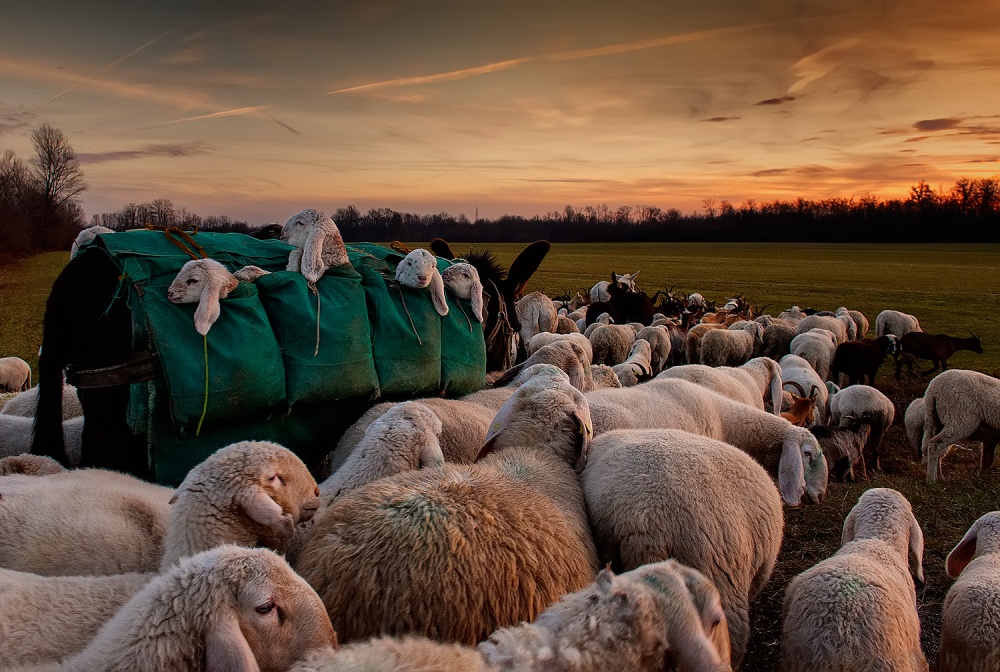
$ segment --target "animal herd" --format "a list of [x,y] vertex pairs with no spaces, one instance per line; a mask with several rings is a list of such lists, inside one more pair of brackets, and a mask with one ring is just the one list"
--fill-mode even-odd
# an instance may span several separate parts
[[[0,668],[79,670],[565,670],[722,671],[739,669],[752,636],[751,606],[772,577],[783,541],[786,507],[809,507],[829,496],[831,480],[862,479],[879,469],[882,438],[897,416],[893,402],[873,384],[885,357],[897,358],[896,372],[922,358],[943,369],[956,349],[983,350],[978,339],[923,334],[915,317],[887,309],[878,315],[872,339],[867,318],[856,310],[814,311],[794,307],[776,316],[762,315],[742,295],[717,308],[699,294],[641,293],[631,273],[559,300],[531,292],[507,309],[503,292],[518,295],[544,253],[537,243],[510,287],[468,262],[437,275],[433,254],[416,249],[401,260],[396,280],[441,296],[447,290],[471,301],[488,340],[499,311],[513,338],[495,347],[506,365],[489,367],[487,388],[460,398],[433,397],[372,405],[342,436],[316,436],[328,457],[310,466],[278,444],[247,440],[219,448],[173,489],[102,468],[67,469],[59,461],[29,452],[38,388],[22,392],[0,410],[0,613]],[[929,670],[921,645],[914,578],[923,581],[923,532],[910,504],[896,489],[865,490],[843,522],[840,550],[788,581],[784,599],[779,668],[786,671]],[[945,571],[955,580],[943,607],[937,671],[1000,670],[1000,511],[984,512],[949,554]],[[982,470],[989,469],[1000,434],[1000,381],[974,371],[950,369],[938,374],[905,413],[907,435],[931,482],[942,479],[942,459],[957,442],[983,441]],[[253,267],[234,270],[202,260],[186,264],[169,290],[169,300],[199,302],[192,328],[206,334],[225,307],[226,288],[259,277]],[[343,254],[343,243],[331,219],[315,210],[290,217],[282,237],[296,247],[288,266],[314,282]],[[71,386],[63,386],[64,462],[76,464],[87,447],[67,429],[88,419]]]

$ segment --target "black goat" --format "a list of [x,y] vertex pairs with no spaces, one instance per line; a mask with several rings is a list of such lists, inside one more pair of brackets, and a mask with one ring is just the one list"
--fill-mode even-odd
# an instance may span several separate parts
[[931,360],[935,366],[924,374],[933,373],[939,369],[947,370],[947,361],[957,350],[969,350],[979,354],[983,352],[980,339],[975,334],[967,338],[959,338],[944,334],[930,334],[922,332],[910,332],[903,335],[900,339],[901,357],[896,363],[895,378],[899,378],[904,362],[909,370],[913,374],[913,362],[918,359],[924,359]]
[[898,340],[891,336],[884,335],[874,339],[867,338],[843,343],[838,346],[831,364],[830,373],[836,383],[838,373],[848,376],[848,385],[863,384],[867,376],[869,386],[874,386],[876,375],[887,354],[891,351],[895,354],[898,350]]
[[601,314],[607,312],[617,325],[631,322],[639,322],[645,325],[649,325],[655,312],[654,306],[651,298],[642,291],[631,291],[622,284],[616,281],[616,274],[612,273],[612,280],[608,287],[609,298],[608,302],[593,302],[587,310],[586,323],[589,327]]

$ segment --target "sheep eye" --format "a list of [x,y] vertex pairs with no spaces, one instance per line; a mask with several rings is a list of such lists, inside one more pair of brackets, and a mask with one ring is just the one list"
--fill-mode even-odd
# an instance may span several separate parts
[[186,282],[186,284],[190,286],[191,285],[197,284],[198,280],[198,279],[193,278],[189,278]]
[[277,482],[283,485],[285,484],[283,477],[279,474],[273,474],[268,480],[269,483],[273,484]]
[[255,607],[255,611],[259,614],[264,615],[268,614],[274,609],[275,605],[274,601],[271,598],[264,603]]

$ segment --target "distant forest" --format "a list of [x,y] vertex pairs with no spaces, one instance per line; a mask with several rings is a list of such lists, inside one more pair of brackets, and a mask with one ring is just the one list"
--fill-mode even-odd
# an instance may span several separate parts
[[[363,213],[351,204],[332,214],[347,241],[425,241],[436,237],[465,242],[525,242],[542,239],[558,242],[651,242],[655,241],[806,242],[1000,242],[1000,182],[997,178],[961,179],[948,191],[935,191],[922,181],[913,187],[907,199],[880,199],[874,196],[767,202],[747,201],[738,206],[724,200],[705,199],[700,212],[685,215],[675,208],[664,211],[654,206],[622,206],[614,210],[605,205],[576,208],[572,206],[540,216],[505,215],[495,219],[469,220],[465,215],[401,213],[389,208],[376,208]],[[159,225],[196,224],[203,230],[248,232],[253,228],[246,222],[223,216],[202,218],[182,208],[176,211],[168,198],[146,203],[129,205],[119,211],[94,215],[90,223],[104,225],[116,230],[134,228],[148,222]]]

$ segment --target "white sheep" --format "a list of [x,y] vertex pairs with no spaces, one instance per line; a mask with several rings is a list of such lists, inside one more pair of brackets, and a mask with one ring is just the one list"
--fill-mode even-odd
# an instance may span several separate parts
[[783,386],[794,382],[804,391],[807,396],[816,398],[816,410],[815,414],[816,424],[826,424],[829,411],[828,403],[829,391],[825,383],[806,360],[796,355],[788,354],[781,358],[779,363],[782,371]]
[[218,670],[286,670],[299,659],[315,651],[329,651],[338,641],[316,593],[273,551],[225,545],[186,559],[166,573],[155,578],[134,596],[97,633],[81,652],[49,668],[63,672],[87,672],[95,670],[146,672],[169,670],[209,671]]
[[576,343],[582,348],[586,354],[587,361],[593,362],[593,351],[591,341],[587,337],[582,334],[562,334],[546,332],[542,332],[531,338],[525,345],[526,353],[529,357],[542,347],[551,343],[564,340]]
[[581,333],[575,321],[566,316],[559,315],[557,319],[555,330],[556,334],[568,334]]
[[554,340],[548,345],[541,347],[523,362],[510,368],[494,381],[494,387],[523,382],[523,379],[518,380],[522,372],[532,366],[540,364],[551,364],[565,372],[569,377],[570,383],[576,388],[584,392],[594,389],[591,364],[587,357],[587,351],[574,340]]
[[0,458],[0,476],[13,475],[43,475],[68,471],[65,467],[51,457],[23,453],[18,455]]
[[917,611],[916,595],[908,564],[908,549],[915,557],[917,578],[922,581],[923,534],[908,501],[895,490],[876,488],[864,492],[845,520],[841,547],[835,554],[795,577],[788,586],[784,597],[780,671],[785,672],[806,672],[844,670],[884,670],[926,672],[928,666],[920,647],[920,623]]
[[441,273],[442,280],[446,288],[458,297],[470,301],[473,313],[477,321],[482,323],[484,319],[484,310],[483,287],[477,269],[469,263],[461,262],[453,264]]
[[659,377],[638,387],[595,391],[587,394],[596,434],[619,429],[680,429],[730,443],[752,456],[777,478],[782,497],[789,505],[797,506],[805,494],[810,502],[819,502],[825,494],[828,474],[825,458],[817,441],[807,429],[794,426],[786,420],[761,410],[756,410],[689,381]]
[[923,434],[924,412],[924,397],[917,397],[908,406],[904,415],[904,424],[908,443],[913,449],[918,459],[922,459],[922,453],[921,446]]
[[630,351],[628,358],[620,364],[613,366],[612,369],[624,388],[636,385],[652,376],[652,367],[651,363],[652,353],[650,343],[645,340],[637,338]]
[[893,334],[900,339],[904,334],[915,331],[918,332],[922,331],[918,320],[915,316],[895,310],[883,310],[876,318],[875,328],[877,337],[889,334]]
[[437,261],[433,254],[423,249],[416,249],[407,254],[397,267],[395,273],[395,279],[401,285],[417,289],[429,288],[433,304],[439,315],[443,316],[447,315],[449,310],[445,294],[443,280],[441,275],[437,268]]
[[680,430],[619,430],[596,436],[590,458],[581,478],[600,559],[624,570],[671,557],[700,571],[718,587],[731,634],[733,665],[739,667],[749,638],[749,604],[764,588],[775,565],[782,539],[783,521],[781,498],[767,472],[746,453],[726,443]]
[[80,249],[91,242],[96,239],[97,235],[102,234],[114,233],[113,229],[100,225],[96,225],[82,229],[77,235],[71,246],[70,255],[70,260],[76,257]]
[[773,360],[763,357],[757,357],[738,367],[711,367],[700,364],[692,364],[673,367],[660,374],[657,378],[680,378],[703,386],[729,398],[761,410],[765,410],[765,401],[770,400],[775,407],[774,414],[779,417],[781,412],[780,404],[775,404],[774,400],[782,398],[782,383],[780,366]]
[[738,366],[746,362],[759,352],[763,343],[763,326],[757,323],[745,322],[746,328],[715,329],[708,332],[702,338],[700,357],[701,363],[710,366]]
[[636,338],[636,331],[631,325],[609,325],[598,325],[589,336],[593,351],[593,363],[613,366],[622,362],[626,359]]
[[657,375],[667,368],[669,362],[672,349],[670,334],[666,327],[662,326],[648,326],[639,330],[636,336],[637,340],[644,340],[649,342],[651,347],[651,357],[650,362],[653,375]]
[[714,323],[699,323],[690,328],[685,335],[684,349],[686,354],[687,363],[701,363],[701,343],[704,336],[709,330],[726,329],[725,325]]
[[824,329],[831,332],[836,338],[836,345],[849,341],[849,335],[847,322],[854,323],[849,317],[842,319],[828,315],[823,315],[813,314],[805,317],[798,321],[795,327],[795,331],[796,335],[805,333],[815,328]]
[[31,369],[29,364],[19,357],[2,357],[0,360],[0,392],[22,392],[31,388]]
[[793,326],[806,317],[806,313],[798,306],[796,305],[783,312],[779,313],[778,319],[788,322]]
[[[5,403],[0,410],[0,414],[34,418],[36,412],[38,396],[38,386],[22,392]],[[83,410],[75,387],[64,383],[62,391],[62,415],[64,421],[83,415]]]
[[[34,424],[34,418],[10,414],[0,414],[0,458],[30,453],[32,442],[32,435]],[[66,456],[71,467],[80,464],[82,445],[82,438],[84,423],[84,418],[80,416],[62,422]]]
[[827,329],[819,328],[814,328],[808,331],[797,334],[790,343],[790,353],[806,360],[823,381],[830,380],[830,370],[837,347],[836,336]]
[[443,426],[438,416],[427,405],[413,401],[395,405],[373,421],[368,427],[357,446],[352,450],[338,470],[320,484],[319,488],[322,505],[327,506],[335,499],[345,493],[379,479],[409,470],[440,467],[445,464],[445,456],[439,442]]
[[349,260],[344,242],[340,232],[333,220],[323,212],[313,209],[306,209],[291,216],[283,225],[280,236],[281,240],[296,248],[290,252],[286,270],[301,273],[308,282],[316,283],[328,268],[348,264]]
[[558,322],[556,309],[551,299],[541,292],[536,291],[526,295],[515,303],[515,309],[517,318],[521,325],[520,335],[523,343],[528,343],[537,334],[544,332],[555,332]]
[[531,619],[562,595],[590,584],[598,566],[577,472],[584,467],[593,435],[585,397],[565,381],[565,374],[554,372],[552,376],[537,375],[517,389],[497,414],[481,450],[480,463],[411,471],[385,478],[349,492],[316,518],[315,531],[299,556],[295,569],[320,593],[338,633],[347,640],[379,634],[421,633],[442,640],[475,644],[495,629]]
[[221,314],[220,299],[224,298],[238,286],[239,281],[219,262],[212,259],[196,259],[184,264],[168,288],[167,296],[170,301],[177,304],[198,303],[194,316],[194,322],[197,333],[206,336],[211,327]]
[[689,309],[694,308],[705,308],[707,305],[707,303],[703,296],[699,293],[695,292],[687,296],[687,306]]
[[868,467],[879,469],[879,449],[884,435],[895,419],[895,410],[893,402],[884,394],[875,388],[859,384],[839,390],[829,396],[829,423],[845,427],[849,425],[852,419],[865,420],[871,427],[871,432],[866,446],[865,457]]
[[856,327],[855,338],[850,340],[861,339],[865,337],[869,328],[869,321],[860,311],[854,310],[850,310],[845,307],[839,307],[835,313],[837,317],[847,316],[851,318]]
[[[610,281],[599,281],[591,288],[590,293],[591,302],[606,302],[610,300],[610,295],[608,291]],[[640,271],[629,274],[618,274],[612,271],[612,280],[617,283],[623,286],[629,291],[636,291],[635,278],[639,275]]]
[[963,538],[948,555],[945,565],[948,576],[955,580],[944,601],[941,625],[941,638],[937,664],[937,672],[989,672],[1000,669],[1000,511],[993,511],[982,516],[975,521]]
[[948,447],[965,439],[983,441],[981,468],[984,472],[992,465],[997,443],[1000,438],[1000,380],[978,372],[958,369],[952,369],[941,373],[929,383],[924,396],[924,426],[921,452],[926,464],[928,481],[935,482],[940,476],[942,459]]

